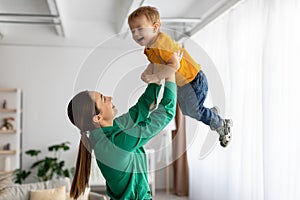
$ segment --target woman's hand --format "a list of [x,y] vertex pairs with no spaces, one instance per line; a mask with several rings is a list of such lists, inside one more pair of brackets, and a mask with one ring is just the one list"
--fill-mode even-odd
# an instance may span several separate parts
[[142,74],[141,79],[145,82],[149,84],[150,83],[155,83],[159,84],[160,82],[160,80],[158,76],[156,75],[158,74]]
[[[183,51],[179,50],[178,51],[178,52],[173,54],[172,58],[167,62],[169,63],[164,62],[159,56],[161,64],[156,64],[150,63],[142,74],[141,77],[142,80],[147,83],[155,83],[160,84],[160,82],[162,79],[166,79],[166,81],[168,77],[175,75],[175,73],[180,67],[180,62],[182,58],[183,54]],[[155,66],[157,65],[162,65],[161,67]],[[161,68],[160,69],[160,70],[157,69]],[[167,80],[170,81],[170,79]]]
[[155,83],[160,84],[160,80],[158,76],[154,73],[155,71],[155,64],[151,63],[150,63],[141,75],[141,78],[144,82],[149,84],[150,83]]

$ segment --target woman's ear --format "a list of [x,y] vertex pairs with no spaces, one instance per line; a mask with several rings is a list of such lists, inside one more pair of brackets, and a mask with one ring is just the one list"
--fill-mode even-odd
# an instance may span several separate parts
[[93,118],[93,122],[98,124],[102,119],[102,115],[99,113],[98,115],[94,115]]

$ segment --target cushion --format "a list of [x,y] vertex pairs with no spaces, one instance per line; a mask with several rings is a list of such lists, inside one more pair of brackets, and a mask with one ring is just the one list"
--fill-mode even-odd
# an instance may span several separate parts
[[33,190],[48,189],[57,188],[62,186],[66,186],[66,190],[69,191],[70,187],[70,179],[68,178],[64,178],[60,179],[56,179],[48,181],[27,184],[23,184],[21,185],[17,184],[6,187],[3,191],[0,196],[0,200],[28,200],[30,196],[30,191]]
[[66,187],[64,186],[63,186],[56,188],[52,189],[38,190],[31,190],[30,193],[30,200],[42,200],[40,199],[47,200],[64,200],[66,195]]
[[13,181],[12,180],[13,174],[10,172],[1,172],[0,175],[0,192],[1,194],[1,190],[2,190],[9,186],[13,185]]

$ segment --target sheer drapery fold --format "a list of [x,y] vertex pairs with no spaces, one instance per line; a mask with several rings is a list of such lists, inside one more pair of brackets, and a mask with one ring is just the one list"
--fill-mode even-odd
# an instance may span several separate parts
[[188,196],[189,186],[189,179],[188,166],[186,148],[186,136],[185,121],[185,117],[182,113],[177,102],[176,117],[175,115],[176,130],[172,131],[172,135],[173,141],[172,143],[173,157],[175,160],[172,165],[173,169],[173,193],[179,196]]
[[[289,200],[300,199],[300,175],[299,170],[300,166],[299,155],[300,151],[298,143],[300,136],[298,125],[299,117],[299,97],[298,93],[300,61],[299,57],[300,41],[300,1],[296,0],[248,0],[243,2],[230,11],[207,26],[193,38],[207,53],[214,62],[222,79],[226,97],[226,106],[225,115],[233,118],[234,123],[233,132],[233,140],[229,147],[225,149],[218,147],[204,160],[195,160],[192,155],[198,153],[199,149],[192,147],[188,152],[190,169],[190,196],[191,200],[202,199],[217,200],[221,199],[236,200],[262,200],[285,199]],[[201,141],[195,140],[194,146],[200,145]],[[215,77],[207,77],[212,80]]]

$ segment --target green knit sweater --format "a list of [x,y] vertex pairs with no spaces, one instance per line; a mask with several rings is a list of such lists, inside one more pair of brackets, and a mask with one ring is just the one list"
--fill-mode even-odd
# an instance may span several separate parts
[[149,84],[145,91],[134,106],[130,108],[128,112],[118,117],[114,121],[113,126],[105,127],[93,130],[90,135],[90,139],[94,146],[94,152],[97,159],[97,163],[106,181],[107,193],[112,200],[141,200],[152,199],[148,182],[147,163],[144,146],[150,139],[156,135],[174,118],[176,109],[176,99],[177,95],[175,82],[166,82],[162,99],[157,107],[152,110],[149,109],[152,102],[156,102],[161,86],[154,84]]

